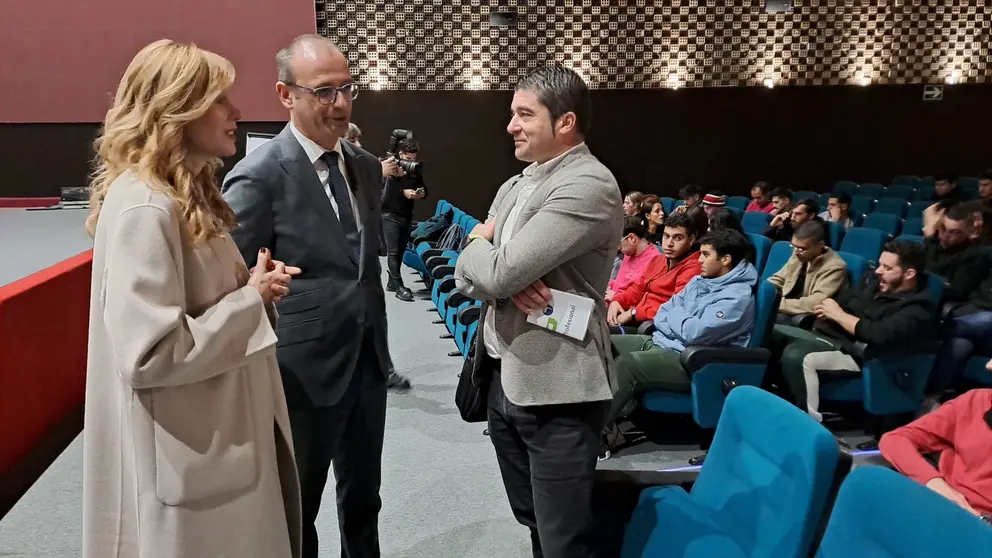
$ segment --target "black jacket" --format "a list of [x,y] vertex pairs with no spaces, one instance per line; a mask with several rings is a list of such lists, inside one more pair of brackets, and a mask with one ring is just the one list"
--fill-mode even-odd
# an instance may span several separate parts
[[415,200],[406,198],[403,194],[403,189],[409,189],[416,190],[423,187],[426,197],[427,191],[422,174],[418,174],[415,178],[407,175],[398,178],[390,176],[385,178],[382,196],[382,212],[394,214],[408,219],[412,219]]
[[989,267],[988,248],[981,245],[972,245],[948,250],[942,247],[937,236],[926,238],[924,244],[926,255],[926,268],[929,273],[940,276],[950,284],[950,289],[945,296],[945,300],[963,300],[976,290],[989,273]]
[[815,329],[831,337],[848,342],[862,341],[866,343],[876,352],[912,346],[922,339],[936,335],[938,322],[938,309],[924,278],[915,291],[895,294],[882,294],[878,292],[878,279],[870,269],[856,287],[844,289],[835,299],[845,311],[859,318],[854,335],[850,335],[835,323],[828,320],[817,320],[814,325]]

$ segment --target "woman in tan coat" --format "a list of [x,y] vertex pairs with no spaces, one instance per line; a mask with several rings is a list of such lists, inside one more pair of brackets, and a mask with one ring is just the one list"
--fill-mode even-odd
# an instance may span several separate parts
[[272,260],[264,248],[255,269],[249,271],[228,233],[236,221],[215,184],[221,156],[234,155],[237,112],[228,95],[235,71],[227,60],[192,46],[161,40],[142,49],[127,68],[97,144],[97,167],[92,186],[92,213],[86,226],[94,238],[94,251],[84,438],[84,558],[138,557],[174,558],[280,558],[300,555],[300,498],[287,411],[276,359],[272,308],[298,270]]

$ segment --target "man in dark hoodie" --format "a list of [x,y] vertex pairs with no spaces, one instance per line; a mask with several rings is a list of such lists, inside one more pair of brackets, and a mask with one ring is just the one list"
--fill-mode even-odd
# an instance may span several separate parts
[[926,270],[950,283],[950,289],[944,297],[949,300],[965,300],[988,275],[989,260],[987,248],[980,243],[981,232],[978,226],[976,212],[967,204],[959,203],[951,206],[942,217],[936,233],[926,238],[924,244],[926,255]]
[[924,271],[925,254],[918,243],[896,240],[886,244],[880,256],[878,267],[859,282],[858,286],[844,290],[834,298],[825,300],[814,309],[817,319],[811,332],[787,326],[776,326],[776,336],[789,338],[782,352],[781,372],[797,404],[818,421],[823,419],[818,411],[819,399],[819,375],[840,372],[845,375],[861,371],[861,363],[848,352],[857,341],[866,342],[876,353],[894,351],[911,346],[935,327],[937,318],[937,306],[928,288]]

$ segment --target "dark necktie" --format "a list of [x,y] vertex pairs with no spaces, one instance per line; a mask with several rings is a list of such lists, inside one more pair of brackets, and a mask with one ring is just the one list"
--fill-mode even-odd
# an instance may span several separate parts
[[338,165],[338,153],[334,151],[324,152],[321,158],[327,166],[329,171],[328,183],[332,194],[337,204],[339,221],[344,231],[349,247],[356,257],[360,254],[361,240],[358,230],[346,181]]
[[783,298],[790,299],[798,299],[803,297],[805,282],[807,277],[808,267],[809,264],[803,264],[801,268],[799,276],[795,284],[790,292],[785,294]]

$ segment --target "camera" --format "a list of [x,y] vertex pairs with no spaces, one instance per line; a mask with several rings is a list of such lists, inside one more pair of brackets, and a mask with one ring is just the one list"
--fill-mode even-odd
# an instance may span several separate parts
[[401,169],[409,176],[414,177],[420,173],[422,168],[421,163],[416,161],[409,161],[401,159],[399,155],[399,143],[404,140],[409,139],[413,139],[413,134],[412,130],[394,129],[389,139],[387,152],[387,156],[393,158]]

